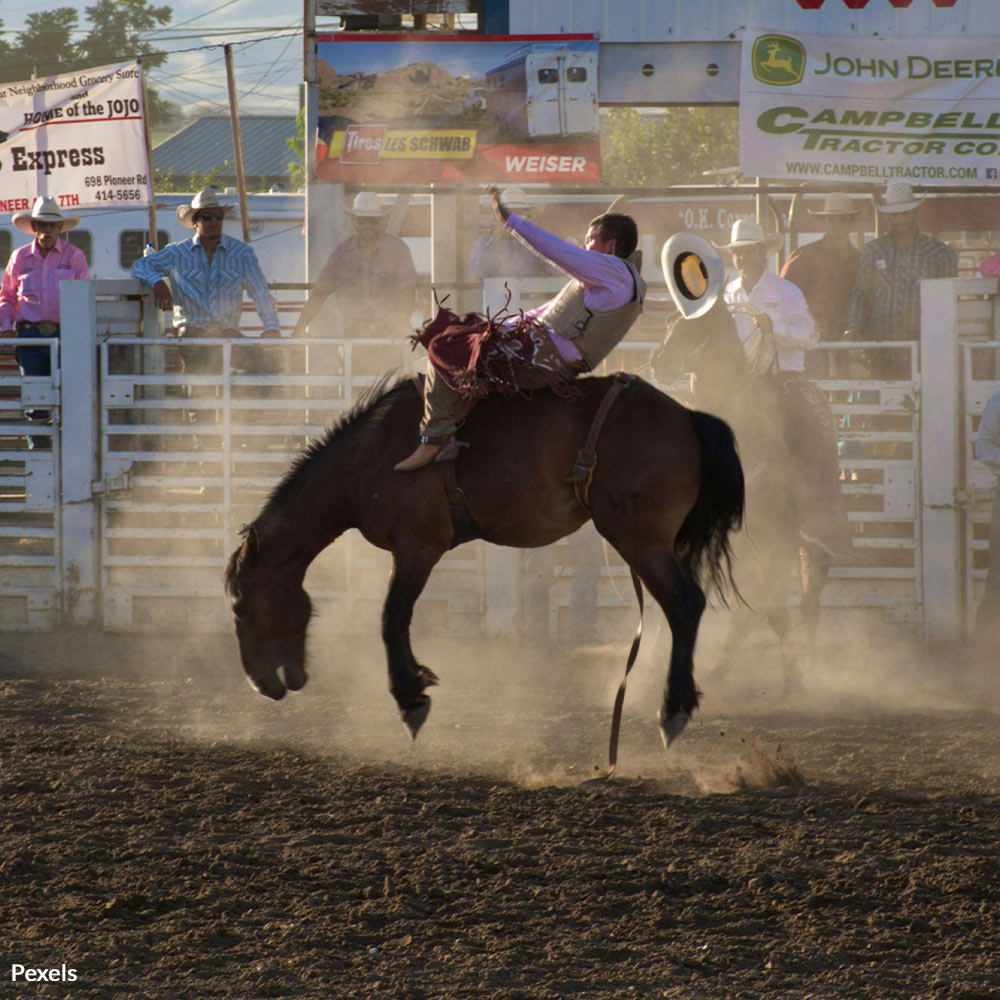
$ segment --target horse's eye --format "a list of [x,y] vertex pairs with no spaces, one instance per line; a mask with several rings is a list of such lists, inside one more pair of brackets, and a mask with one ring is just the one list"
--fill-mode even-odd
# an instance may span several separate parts
[[233,613],[236,618],[241,618],[245,617],[249,610],[249,602],[244,596],[234,601],[232,608]]

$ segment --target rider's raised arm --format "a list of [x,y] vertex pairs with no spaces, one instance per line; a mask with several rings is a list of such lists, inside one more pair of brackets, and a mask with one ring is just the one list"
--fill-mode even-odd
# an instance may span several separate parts
[[572,242],[551,234],[533,222],[511,213],[506,224],[507,228],[529,247],[582,284],[586,290],[608,300],[595,303],[587,300],[588,309],[610,310],[630,302],[634,294],[634,283],[631,273],[624,261],[614,255],[586,249]]

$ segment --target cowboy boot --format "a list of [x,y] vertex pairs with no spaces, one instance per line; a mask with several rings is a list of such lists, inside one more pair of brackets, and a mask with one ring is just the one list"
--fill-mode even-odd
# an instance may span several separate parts
[[455,439],[454,434],[436,438],[424,436],[420,437],[420,443],[414,452],[408,457],[394,466],[394,471],[410,472],[418,470],[437,460],[452,460],[457,457],[458,449],[454,447]]

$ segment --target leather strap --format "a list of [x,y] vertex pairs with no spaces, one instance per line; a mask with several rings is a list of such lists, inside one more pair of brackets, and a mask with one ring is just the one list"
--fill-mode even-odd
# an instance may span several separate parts
[[596,446],[605,421],[610,410],[621,391],[636,380],[636,375],[619,372],[613,376],[613,381],[602,399],[591,425],[584,445],[577,455],[572,476],[568,481],[574,483],[574,490],[577,501],[584,510],[590,513],[590,501],[589,492],[597,462]]
[[639,613],[639,623],[631,647],[624,674],[617,693],[614,705],[609,750],[609,766],[605,776],[610,779],[615,772],[617,761],[617,752],[623,705],[628,676],[636,660],[642,636],[644,600],[641,581],[633,569],[631,575],[638,603]]

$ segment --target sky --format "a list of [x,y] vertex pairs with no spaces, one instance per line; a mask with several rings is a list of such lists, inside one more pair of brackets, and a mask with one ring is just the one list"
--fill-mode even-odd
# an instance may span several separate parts
[[[160,50],[173,53],[166,63],[149,74],[148,81],[162,96],[190,112],[225,114],[229,109],[223,45],[231,43],[239,111],[243,114],[295,114],[298,109],[303,60],[302,30],[303,0],[200,0],[149,0],[153,6],[169,6],[174,14],[170,24],[145,36]],[[1,0],[0,14],[6,39],[13,42],[29,14],[70,6],[80,10],[81,37],[89,25],[83,12],[92,0]],[[321,18],[317,27],[332,29],[336,21]]]

